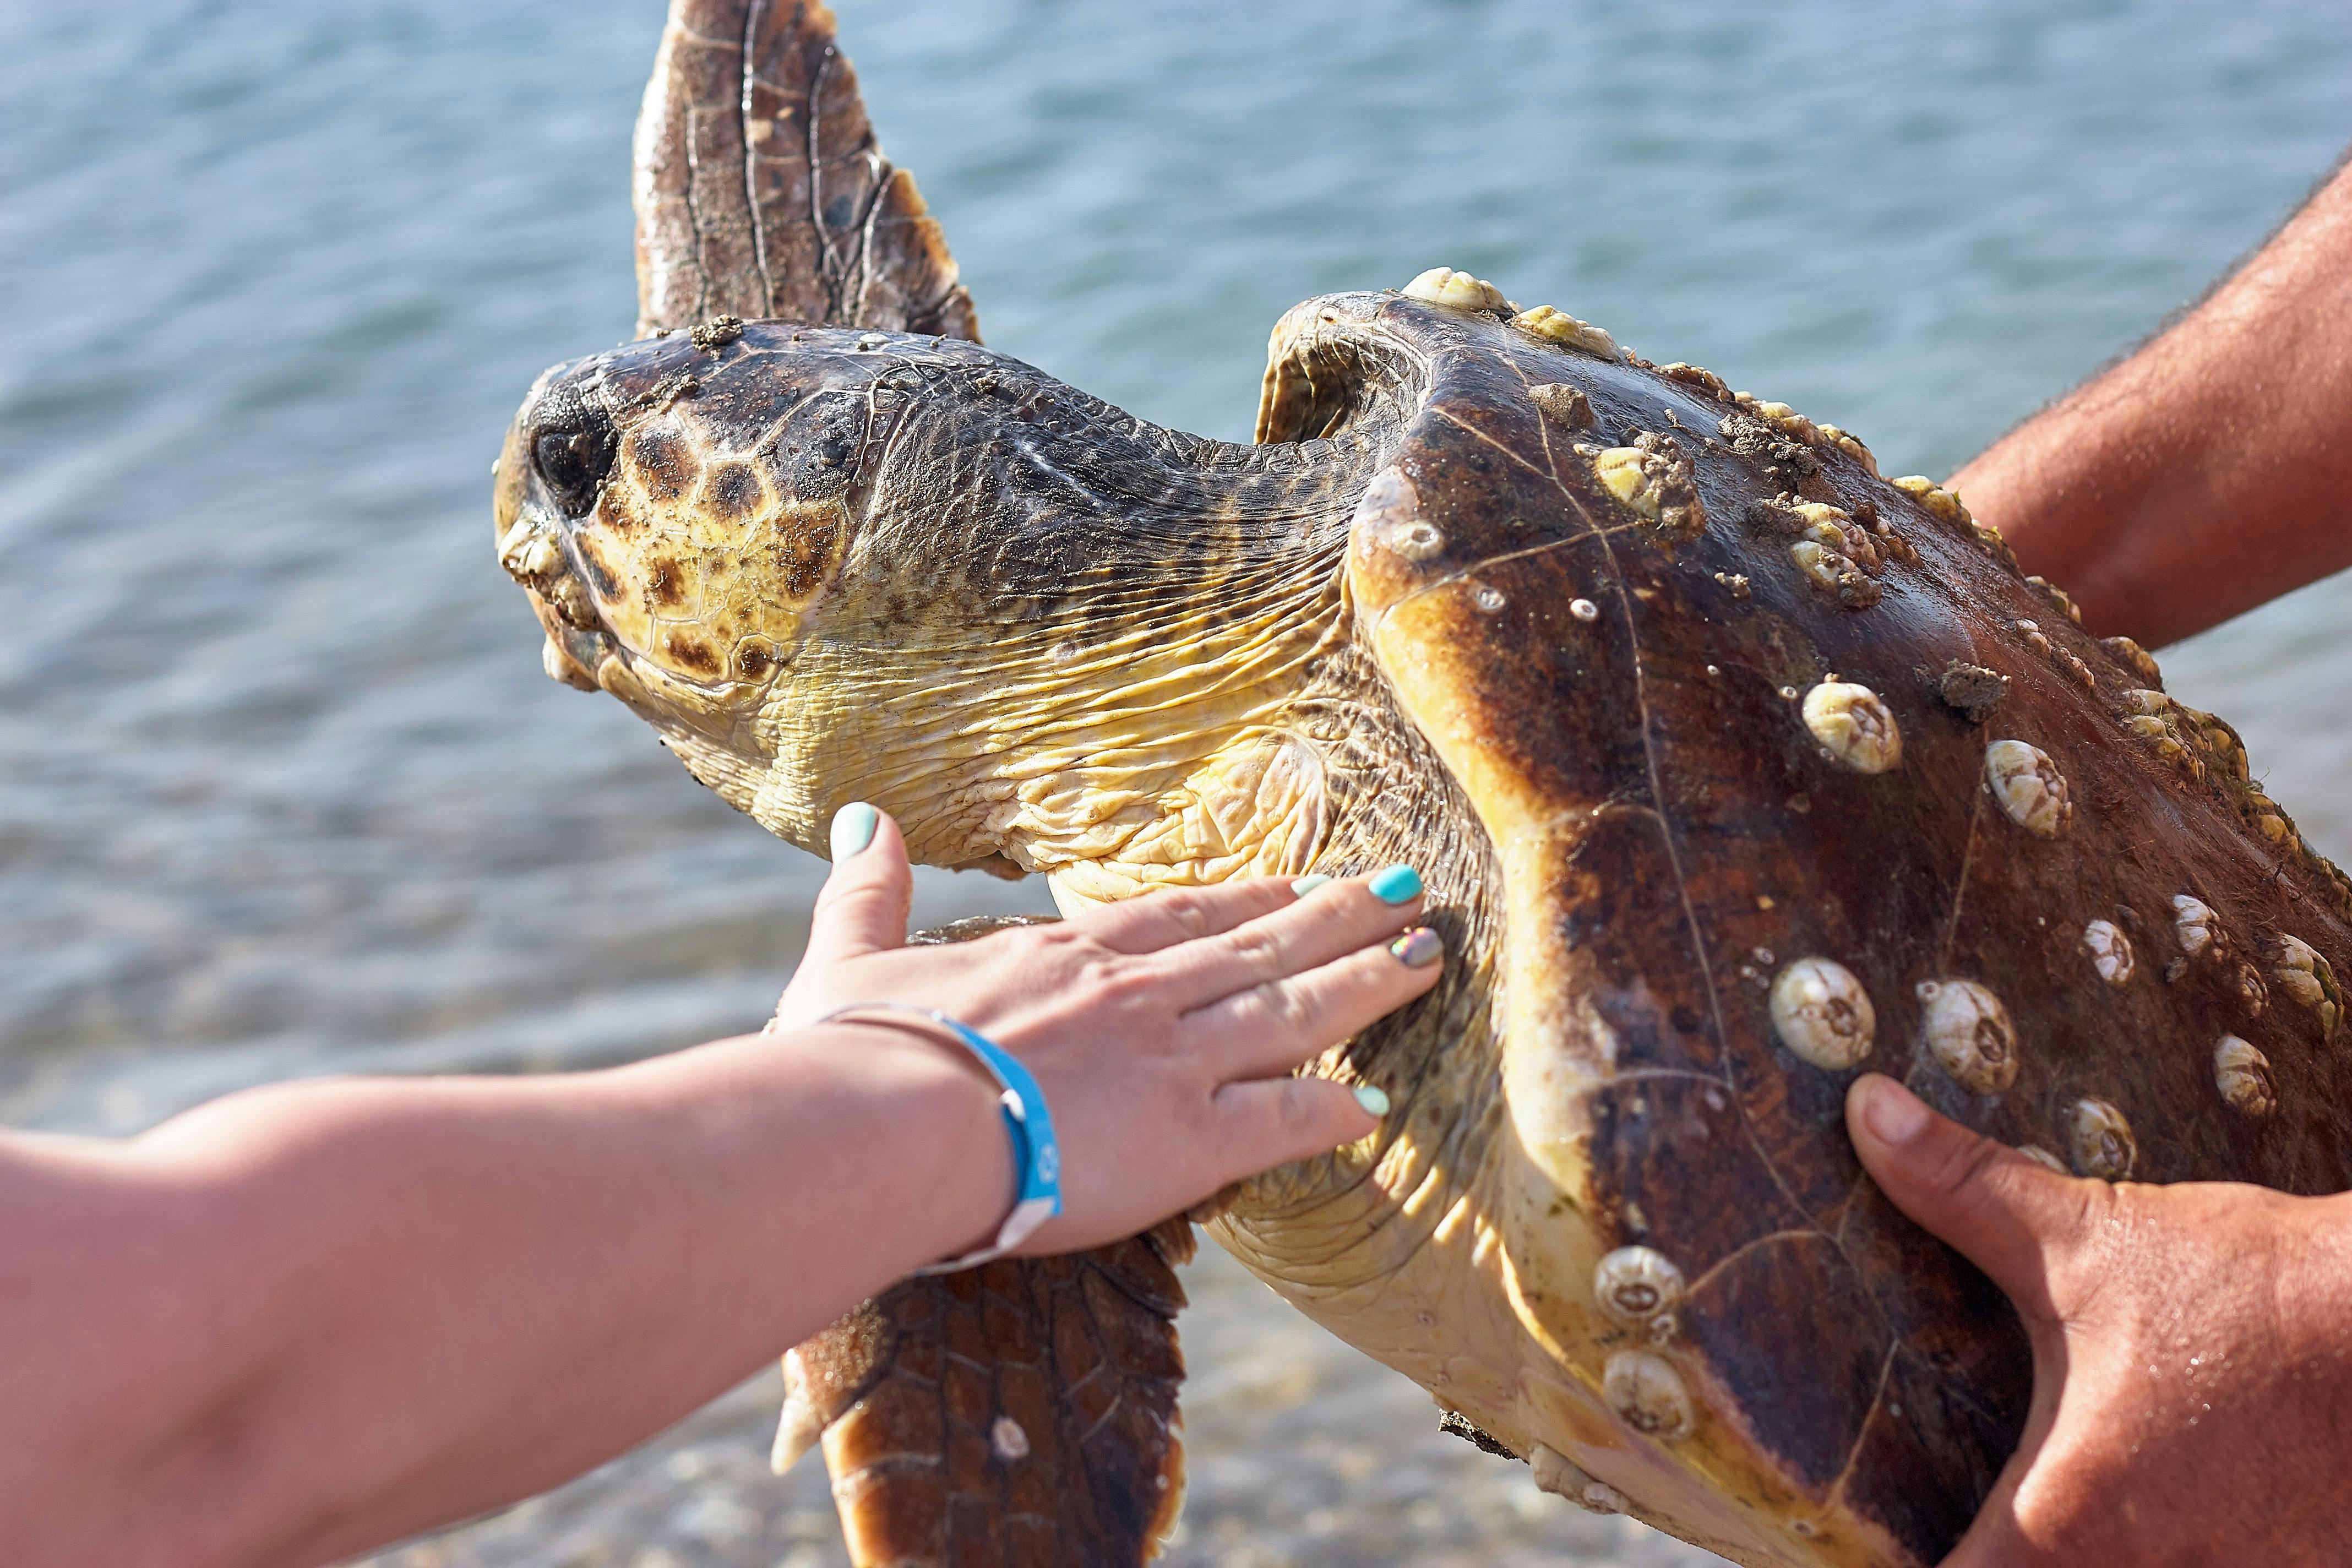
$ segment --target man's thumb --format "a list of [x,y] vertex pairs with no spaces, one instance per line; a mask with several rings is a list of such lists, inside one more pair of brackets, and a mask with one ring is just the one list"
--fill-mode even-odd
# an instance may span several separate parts
[[835,813],[829,834],[834,868],[816,901],[807,949],[808,960],[837,960],[905,945],[912,892],[912,878],[902,837],[893,819],[865,802],[852,802]]
[[1893,1079],[1868,1073],[1850,1086],[1846,1101],[1847,1128],[1864,1167],[1886,1195],[1912,1219],[1970,1259],[2026,1311],[2050,1315],[2046,1261],[2077,1237],[2085,1221],[2084,1182],[2053,1172],[2034,1159],[1937,1115]]

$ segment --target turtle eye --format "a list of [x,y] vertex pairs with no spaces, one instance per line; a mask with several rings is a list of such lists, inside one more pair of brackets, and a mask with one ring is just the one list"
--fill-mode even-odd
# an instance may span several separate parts
[[617,447],[616,434],[607,413],[584,400],[565,400],[565,405],[545,408],[530,445],[535,464],[552,498],[567,518],[583,516],[593,506],[598,492],[613,467]]

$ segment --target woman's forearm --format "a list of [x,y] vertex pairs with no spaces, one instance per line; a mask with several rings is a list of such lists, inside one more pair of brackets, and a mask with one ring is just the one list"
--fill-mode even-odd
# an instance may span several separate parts
[[2001,529],[2027,570],[2046,576],[2074,595],[2090,628],[2158,646],[2199,631],[2352,563],[2352,167],[2338,173],[2270,243],[2178,324],[2006,436],[1948,480],[1979,518]]
[[1370,1136],[1389,1107],[1381,1090],[1296,1071],[1434,984],[1443,946],[1419,930],[1420,881],[1407,868],[1333,882],[1254,880],[1166,892],[1045,927],[934,948],[904,945],[912,875],[895,823],[853,805],[824,891],[775,1034],[714,1044],[624,1068],[555,1078],[326,1083],[255,1090],[195,1110],[129,1144],[0,1133],[0,1552],[9,1568],[238,1568],[321,1563],[530,1495],[646,1438],[917,1265],[968,1252],[995,1237],[1015,1194],[1013,1152],[990,1073],[936,1030],[900,1016],[846,1026],[814,1022],[877,997],[959,1017],[1018,1060],[1053,1110],[1061,1207],[1022,1250],[1067,1251],[1117,1242],[1246,1175]]
[[[16,1562],[68,1563],[315,1562],[524,1497],[610,1456],[691,1410],[909,1268],[982,1238],[1011,1199],[1011,1161],[986,1081],[947,1050],[896,1030],[835,1029],[720,1043],[623,1069],[561,1078],[331,1083],[258,1090],[192,1112],[129,1146],[33,1145],[0,1224],[0,1291],[10,1332],[57,1342],[106,1345],[95,1363],[5,1357],[10,1425],[45,1436],[40,1450],[0,1458],[0,1517],[11,1500],[39,1515],[0,1524]],[[9,1257],[70,1260],[35,1278],[12,1270]]]

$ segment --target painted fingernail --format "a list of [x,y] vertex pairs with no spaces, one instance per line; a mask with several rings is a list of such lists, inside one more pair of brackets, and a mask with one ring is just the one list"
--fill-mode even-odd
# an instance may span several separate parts
[[1863,1120],[1870,1131],[1887,1145],[1899,1145],[1909,1142],[1927,1127],[1930,1112],[1924,1104],[1895,1079],[1874,1076],[1864,1081]]
[[1444,943],[1437,932],[1426,927],[1411,929],[1386,944],[1391,955],[1409,967],[1423,967],[1437,962],[1444,954]]
[[1388,867],[1370,879],[1367,884],[1369,890],[1377,898],[1389,905],[1402,905],[1423,892],[1423,883],[1416,870],[1410,866],[1399,864]]
[[839,808],[832,821],[830,830],[830,848],[833,860],[836,863],[865,850],[873,840],[878,821],[878,813],[876,807],[865,802],[853,802]]
[[1294,895],[1302,898],[1318,889],[1330,883],[1333,879],[1330,876],[1319,873],[1312,873],[1297,879],[1289,885]]
[[1377,1117],[1385,1116],[1391,1109],[1391,1097],[1382,1089],[1371,1084],[1360,1084],[1354,1087],[1353,1093],[1358,1103],[1369,1113]]

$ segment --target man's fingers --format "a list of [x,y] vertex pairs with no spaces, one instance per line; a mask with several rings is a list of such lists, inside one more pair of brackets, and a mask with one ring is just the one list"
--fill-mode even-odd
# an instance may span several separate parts
[[817,898],[804,962],[835,961],[905,945],[912,892],[911,874],[902,837],[893,819],[866,803],[852,803],[837,811],[832,825],[833,869]]
[[1444,944],[1433,931],[1417,927],[1393,938],[1355,950],[1307,972],[1262,984],[1189,1013],[1180,1025],[1181,1037],[1206,1053],[1220,1079],[1249,1079],[1289,1071],[1432,988],[1443,969]]
[[1150,961],[1169,984],[1175,1006],[1188,1012],[1330,963],[1398,931],[1415,918],[1423,907],[1420,879],[1407,868],[1396,868],[1370,879],[1350,879],[1318,888],[1270,912],[1220,934],[1183,943]]
[[1915,1221],[1971,1259],[2027,1312],[2053,1317],[2047,1279],[2050,1260],[2083,1237],[2090,1207],[2105,1191],[2098,1184],[2058,1174],[2034,1160],[1937,1115],[1890,1078],[1869,1073],[1852,1084],[1846,1100],[1847,1127],[1864,1166],[1888,1197]]
[[1284,1078],[1229,1083],[1216,1091],[1213,1120],[1217,1185],[1245,1178],[1276,1165],[1323,1153],[1373,1132],[1388,1108],[1385,1095],[1376,1089],[1360,1092],[1336,1080],[1315,1078]]

